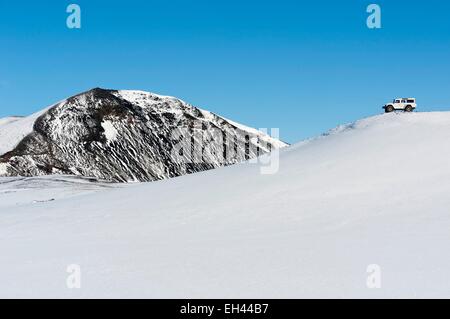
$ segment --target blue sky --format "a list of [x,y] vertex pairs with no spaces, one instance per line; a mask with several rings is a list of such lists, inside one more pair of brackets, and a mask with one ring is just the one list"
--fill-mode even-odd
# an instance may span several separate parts
[[[139,89],[174,96],[242,123],[259,128],[279,127],[282,139],[292,143],[320,133],[339,124],[381,112],[381,105],[397,96],[413,96],[418,98],[420,110],[450,110],[450,2],[440,0],[414,1],[399,0],[379,1],[342,0],[326,1],[213,1],[146,0],[108,1],[93,0],[13,2],[0,0],[0,117],[12,115],[27,115],[68,96],[96,87],[123,89]],[[82,11],[82,29],[72,31],[66,27],[66,7],[71,3],[80,4]],[[369,30],[366,25],[366,7],[372,2],[382,7],[382,30]]]

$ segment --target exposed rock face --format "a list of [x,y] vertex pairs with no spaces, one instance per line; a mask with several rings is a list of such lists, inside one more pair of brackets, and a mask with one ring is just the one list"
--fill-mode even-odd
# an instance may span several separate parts
[[281,148],[286,144],[254,130],[192,106],[178,99],[140,91],[124,91],[106,90],[97,88],[70,98],[43,111],[30,122],[31,117],[5,121],[5,125],[0,125],[0,144],[2,134],[13,127],[20,130],[22,122],[27,122],[32,131],[19,134],[13,148],[0,155],[0,176],[34,176],[54,174],[80,175],[115,182],[153,181],[205,170],[240,162],[268,152],[273,148]]

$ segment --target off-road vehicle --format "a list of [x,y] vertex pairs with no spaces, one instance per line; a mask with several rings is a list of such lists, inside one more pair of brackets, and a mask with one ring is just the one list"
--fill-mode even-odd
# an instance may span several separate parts
[[394,99],[392,103],[389,103],[383,106],[384,109],[386,113],[389,113],[397,110],[401,110],[407,112],[411,112],[416,109],[417,106],[415,98],[397,98],[399,99]]

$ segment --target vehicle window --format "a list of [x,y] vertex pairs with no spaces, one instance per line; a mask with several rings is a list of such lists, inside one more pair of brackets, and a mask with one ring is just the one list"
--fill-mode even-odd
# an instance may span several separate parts
[[395,100],[395,103],[401,103],[400,100]]
[[408,100],[408,103],[415,103],[415,100]]

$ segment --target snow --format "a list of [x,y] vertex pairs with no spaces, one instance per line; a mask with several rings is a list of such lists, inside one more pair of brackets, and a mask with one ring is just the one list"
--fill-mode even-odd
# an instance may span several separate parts
[[139,90],[117,90],[117,95],[131,102],[135,102],[137,100],[141,97],[145,97],[149,96],[158,97],[162,99],[173,99],[178,100],[178,99],[172,96],[162,95],[145,91]]
[[5,118],[0,118],[0,127],[4,125],[12,123],[21,119],[21,117],[7,117]]
[[[261,175],[259,165],[245,163],[158,182],[108,186],[56,176],[29,180],[0,177],[0,249],[2,256],[0,267],[0,297],[58,297],[81,298],[103,297],[198,298],[341,298],[346,297],[367,298],[450,297],[450,231],[450,164],[450,113],[390,114],[377,116],[339,127],[322,136],[280,150],[280,170],[274,175]],[[66,288],[67,267],[73,264],[81,266],[81,289]],[[369,289],[366,284],[368,265],[379,265],[381,272],[381,289]]]
[[118,133],[112,122],[108,120],[104,120],[101,124],[104,130],[105,137],[106,137],[109,142],[115,141]]
[[14,149],[17,145],[22,139],[33,131],[33,127],[36,120],[47,111],[52,107],[58,104],[55,104],[31,115],[26,117],[9,117],[0,119],[0,156]]
[[[190,105],[185,102],[181,100],[174,97],[170,96],[161,95],[149,92],[137,90],[118,90],[115,92],[113,92],[114,95],[128,101],[133,104],[137,105],[143,108],[151,107],[157,105],[161,103],[161,101],[167,102],[170,104],[183,104]],[[176,109],[172,109],[173,113],[177,111]]]
[[[271,135],[269,134],[274,133],[270,131],[270,128],[264,128],[268,131],[266,132],[261,132],[261,131],[233,121],[223,117],[224,119],[234,126],[244,131],[246,131],[255,134],[267,142],[269,142],[264,135],[263,133],[267,134]],[[273,139],[270,140],[270,144],[271,142],[273,144],[275,148],[282,148],[287,146],[289,145],[285,143],[281,141],[280,141],[278,136],[272,136]]]
[[5,163],[1,163],[0,161],[0,176],[2,175],[6,175],[7,173],[7,164]]

